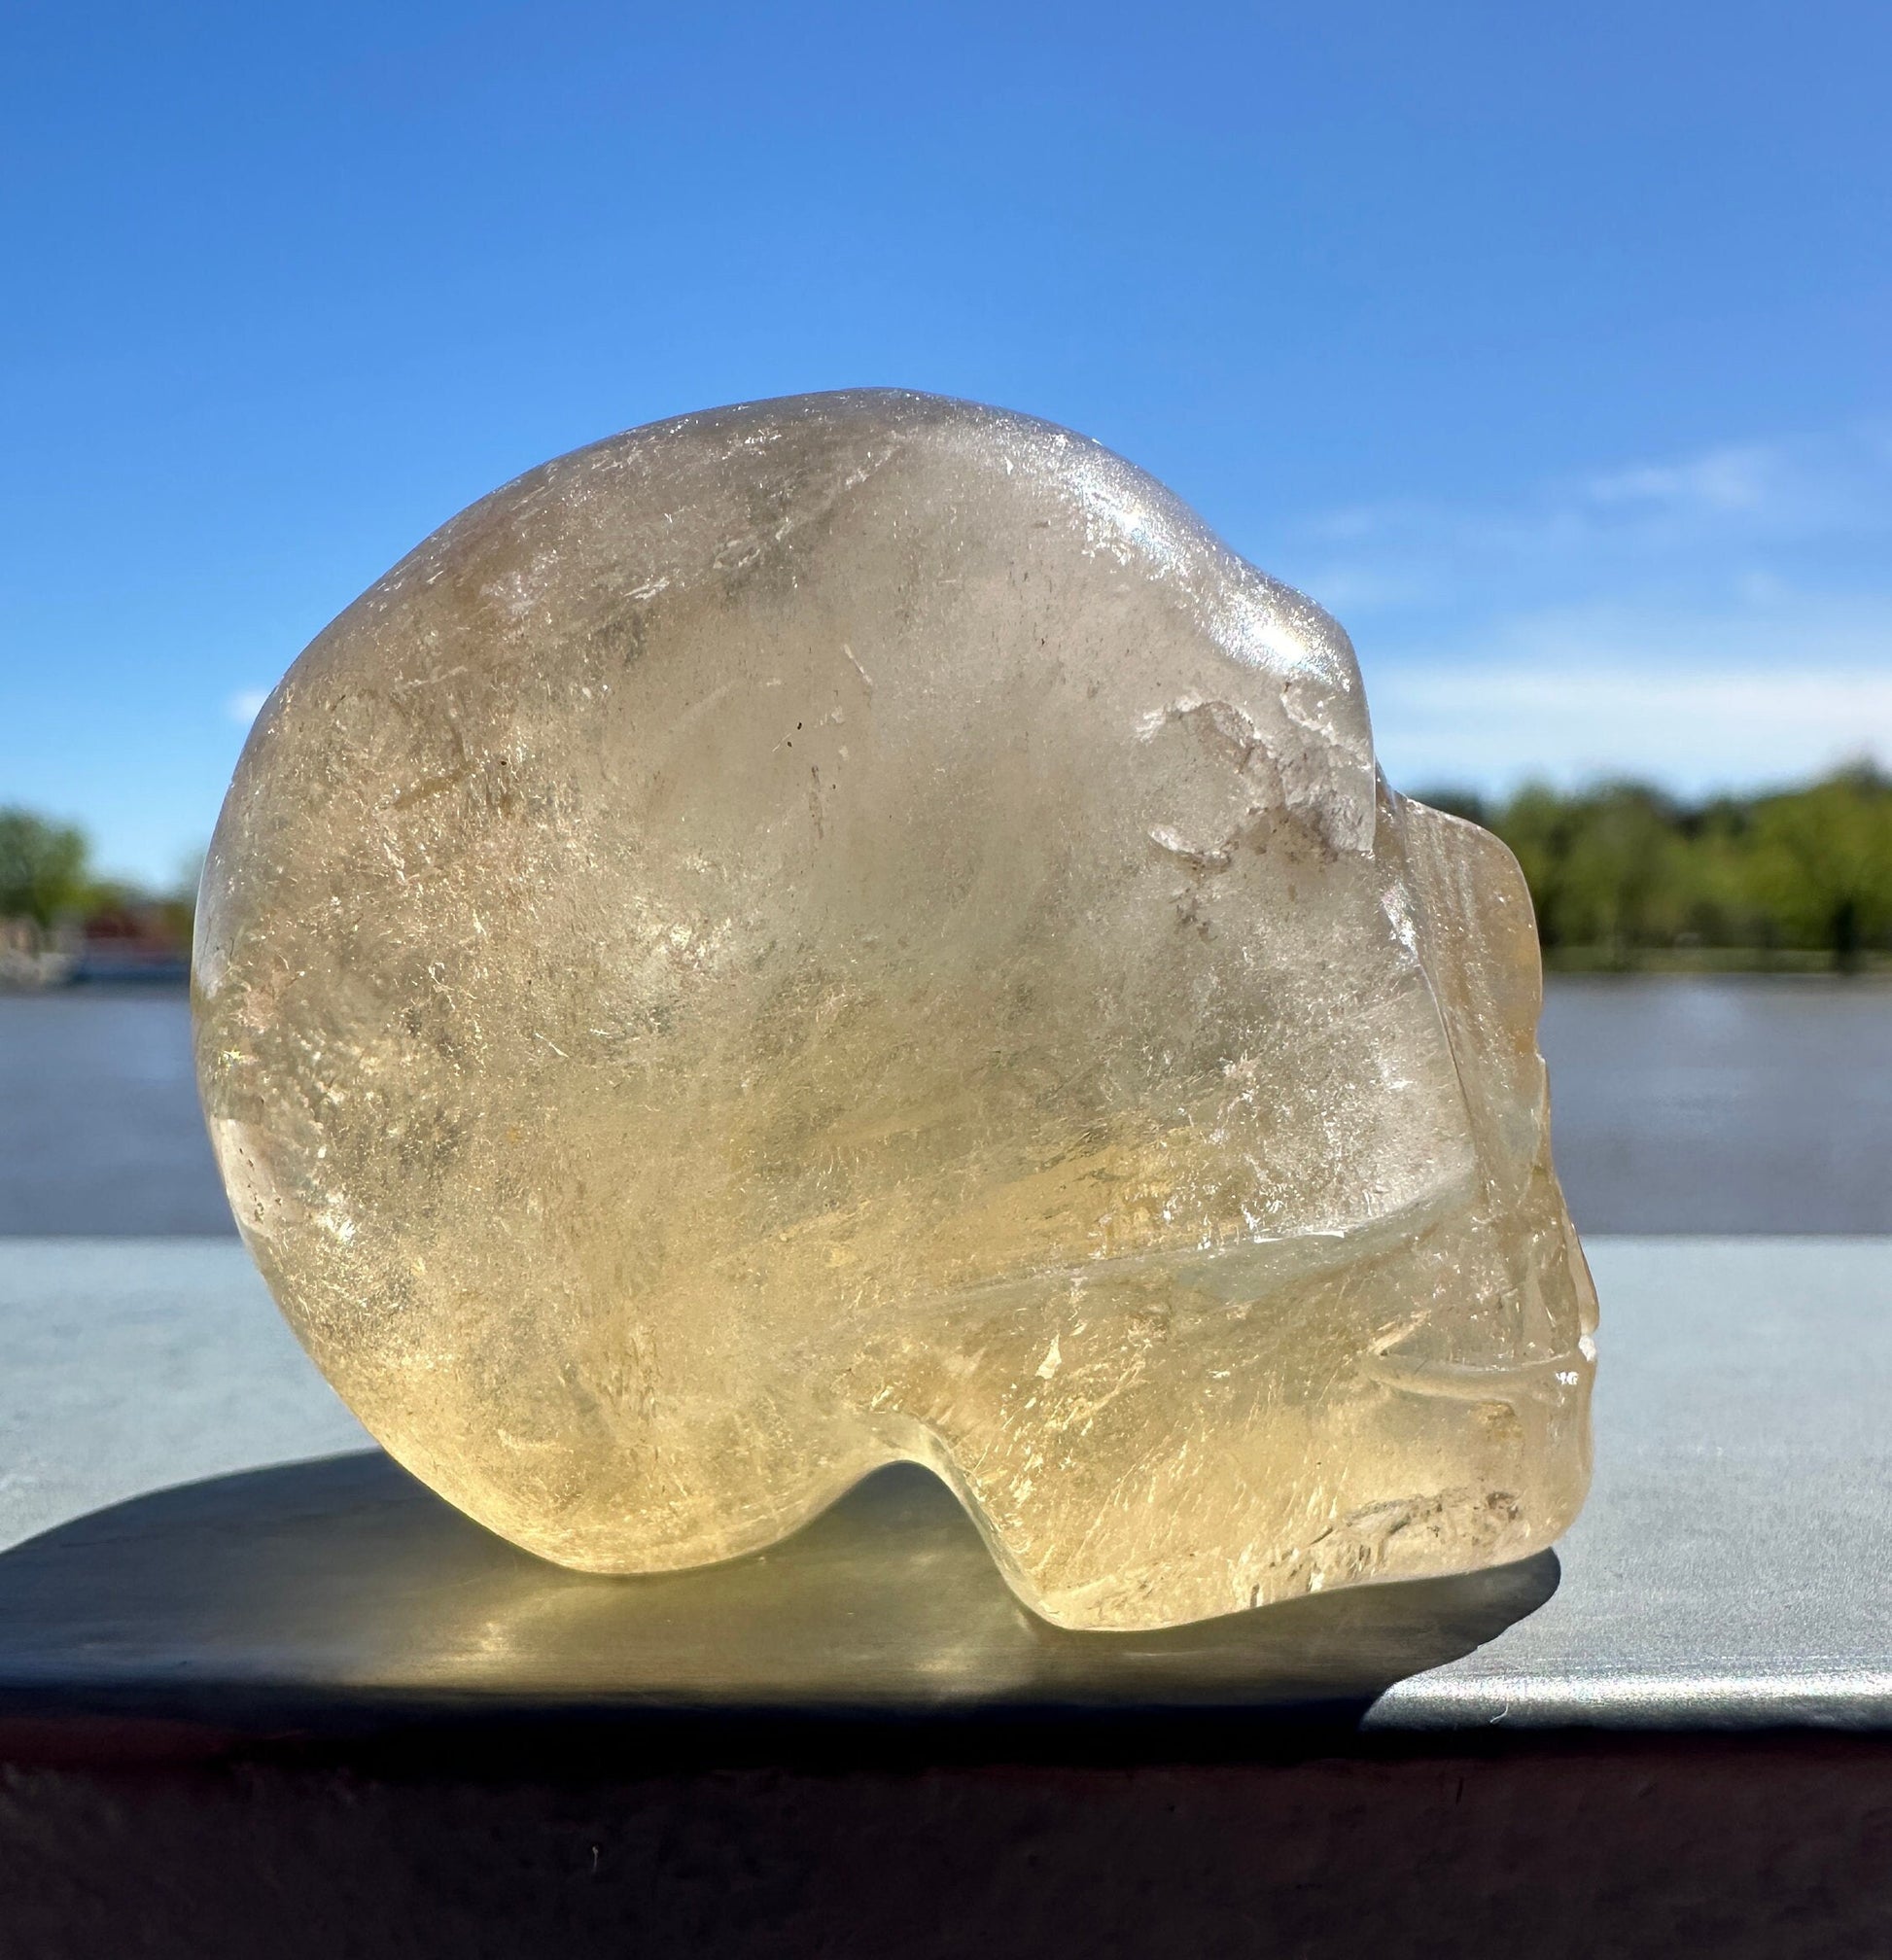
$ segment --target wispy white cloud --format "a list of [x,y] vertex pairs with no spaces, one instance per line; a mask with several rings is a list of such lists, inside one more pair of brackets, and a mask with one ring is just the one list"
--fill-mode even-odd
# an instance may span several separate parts
[[1787,451],[1775,446],[1751,444],[1717,448],[1676,462],[1638,465],[1594,475],[1582,485],[1582,492],[1594,506],[1705,513],[1757,512],[1778,498],[1783,478],[1793,473]]
[[1689,614],[1609,608],[1510,619],[1471,656],[1366,666],[1381,756],[1394,782],[1410,788],[1453,782],[1500,790],[1533,776],[1566,784],[1602,777],[1634,775],[1691,793],[1800,779],[1862,758],[1892,769],[1892,600],[1837,604],[1785,603],[1763,612]]
[[1861,758],[1892,769],[1892,675],[1835,669],[1793,676],[1728,670],[1655,680],[1645,674],[1598,671],[1584,677],[1554,677],[1526,671],[1459,669],[1401,678],[1380,691],[1380,750],[1390,777],[1409,788],[1442,784],[1503,789],[1533,778],[1563,784],[1624,777],[1653,781],[1688,794],[1801,780]]
[[253,722],[268,698],[268,689],[256,688],[239,690],[228,697],[225,705],[228,718],[246,728]]
[[1784,440],[1731,443],[1537,483],[1508,502],[1461,506],[1414,502],[1356,507],[1316,517],[1299,531],[1284,572],[1349,624],[1360,652],[1384,756],[1394,781],[1504,787],[1531,775],[1564,781],[1635,774],[1686,791],[1787,780],[1867,754],[1892,767],[1892,435],[1865,426]]
[[1646,460],[1526,486],[1502,503],[1460,505],[1413,500],[1349,508],[1313,516],[1286,540],[1285,575],[1343,617],[1376,622],[1410,614],[1568,602],[1630,588],[1685,588],[1725,596],[1752,576],[1792,576],[1804,560],[1818,558],[1824,577],[1848,556],[1881,559],[1892,541],[1892,436],[1871,426],[1775,441],[1722,444],[1676,458]]

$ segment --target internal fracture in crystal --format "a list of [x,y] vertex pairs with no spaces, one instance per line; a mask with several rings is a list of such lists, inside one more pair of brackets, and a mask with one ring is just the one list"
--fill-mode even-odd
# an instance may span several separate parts
[[1535,928],[1518,866],[1490,835],[1391,792],[1379,774],[1353,648],[1333,618],[1238,558],[1159,484],[1092,442],[1025,417],[915,394],[861,391],[727,408],[648,427],[544,465],[454,518],[352,606],[298,658],[257,720],[204,874],[194,980],[199,1081],[237,1222],[292,1326],[344,1398],[398,1459],[494,1531],[571,1567],[639,1574],[764,1548],[889,1458],[921,1459],[958,1490],[1025,1603],[1075,1628],[1155,1628],[1358,1581],[1458,1572],[1540,1549],[1572,1520],[1587,1486],[1594,1297],[1551,1168]]

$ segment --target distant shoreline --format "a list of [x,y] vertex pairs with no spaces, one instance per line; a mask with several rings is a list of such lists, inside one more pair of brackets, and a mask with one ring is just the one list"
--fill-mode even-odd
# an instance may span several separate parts
[[1603,947],[1559,947],[1544,949],[1543,960],[1546,974],[1594,978],[1629,978],[1669,976],[1824,979],[1873,982],[1892,979],[1892,954],[1874,951],[1859,953],[1850,966],[1839,969],[1829,952],[1806,949],[1767,949],[1713,947],[1641,948],[1626,953]]
[[34,998],[90,997],[121,998],[128,997],[183,997],[189,994],[190,977],[187,969],[179,972],[146,975],[83,976],[46,981],[27,981],[0,977],[0,998]]
[[[1837,970],[1829,955],[1794,950],[1759,955],[1745,948],[1640,949],[1629,960],[1602,948],[1547,949],[1542,962],[1547,982],[1572,979],[1602,983],[1668,979],[1713,979],[1809,982],[1867,988],[1892,985],[1892,954],[1866,954],[1848,970]],[[128,998],[186,999],[189,995],[189,973],[175,975],[88,977],[39,983],[0,979],[0,1000],[70,998],[123,1001]]]

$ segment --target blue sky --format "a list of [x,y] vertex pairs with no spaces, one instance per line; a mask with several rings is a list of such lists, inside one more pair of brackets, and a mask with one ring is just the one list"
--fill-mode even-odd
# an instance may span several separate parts
[[1883,112],[1892,15],[1880,5],[1495,5],[639,7],[568,5],[89,6],[12,0],[0,39],[0,795],[86,822],[108,866],[158,881],[207,836],[252,703],[330,616],[453,510],[537,461],[624,426],[724,401],[878,381],[997,401],[1089,432],[1165,478],[1249,557],[1327,603],[1354,634],[1389,771],[1404,787],[1632,770],[1685,788],[1768,782],[1865,752],[1892,763],[1892,154]]

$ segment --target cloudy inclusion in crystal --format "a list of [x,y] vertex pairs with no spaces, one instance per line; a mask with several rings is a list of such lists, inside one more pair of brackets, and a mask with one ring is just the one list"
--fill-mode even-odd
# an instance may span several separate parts
[[342,1395],[391,1452],[473,1517],[545,1558],[603,1573],[670,1570],[767,1546],[887,1459],[928,1462],[961,1493],[1023,1601],[1066,1627],[1161,1628],[1351,1582],[1463,1571],[1535,1551],[1570,1522],[1586,1489],[1594,1298],[1551,1169],[1534,928],[1517,865],[1486,832],[1393,794],[1379,777],[1353,649],[1331,617],[1236,557],[1160,485],[1092,442],[1023,417],[920,395],[866,390],[722,409],[637,430],[543,466],[455,517],[324,631],[271,695],[240,761],[205,871],[194,985],[200,1087],[238,1224],[292,1326]]

